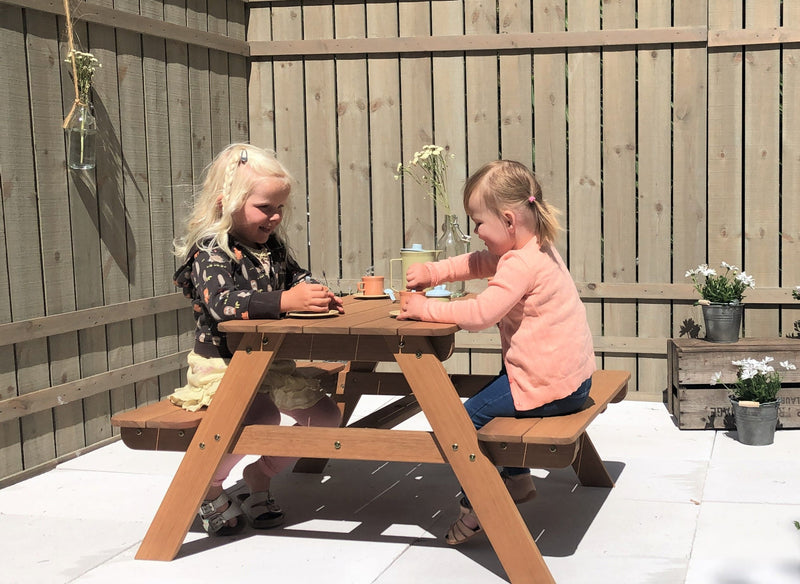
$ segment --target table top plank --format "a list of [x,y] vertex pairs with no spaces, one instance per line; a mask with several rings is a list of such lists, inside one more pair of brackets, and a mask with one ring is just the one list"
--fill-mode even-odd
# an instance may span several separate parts
[[345,314],[329,317],[300,319],[290,318],[255,320],[233,320],[220,323],[219,330],[228,333],[272,333],[330,335],[372,335],[382,336],[393,335],[431,337],[452,335],[460,329],[454,324],[393,319],[389,314],[390,310],[399,309],[399,304],[393,303],[388,299],[356,300],[351,296],[343,299]]

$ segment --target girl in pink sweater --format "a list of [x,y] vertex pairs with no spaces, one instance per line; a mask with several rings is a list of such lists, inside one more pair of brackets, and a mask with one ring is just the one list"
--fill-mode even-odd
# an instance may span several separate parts
[[[488,249],[436,262],[412,265],[405,274],[409,288],[420,289],[446,282],[480,278],[491,278],[485,291],[471,299],[447,303],[426,300],[422,295],[412,297],[398,318],[454,323],[466,330],[481,330],[497,324],[500,332],[504,368],[495,380],[466,402],[465,406],[476,428],[480,428],[494,417],[537,417],[567,414],[581,409],[589,393],[592,374],[596,368],[591,335],[584,308],[568,270],[553,243],[558,230],[557,211],[543,200],[541,188],[532,172],[521,163],[510,161],[495,161],[484,166],[466,181],[463,199],[465,210],[475,224],[475,232]],[[453,545],[464,542],[482,531],[477,517],[465,495],[460,504],[460,515],[446,535],[446,541]],[[505,467],[501,474],[514,501],[520,503],[532,499],[536,493],[529,469]]]

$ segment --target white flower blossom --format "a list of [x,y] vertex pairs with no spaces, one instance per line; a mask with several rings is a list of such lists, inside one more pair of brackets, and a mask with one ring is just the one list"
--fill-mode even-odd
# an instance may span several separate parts
[[429,144],[423,146],[421,150],[414,153],[413,157],[407,165],[401,162],[397,167],[398,178],[404,174],[408,175],[432,197],[435,206],[439,207],[448,215],[452,215],[447,189],[447,159],[455,155],[445,155],[445,147]]
[[787,361],[782,361],[784,362],[780,362],[780,364],[784,369],[789,370],[796,370],[796,366],[793,364]]
[[717,275],[717,271],[705,264],[704,264],[698,267],[698,269],[700,274],[707,277],[709,276],[713,276]]
[[748,275],[743,271],[735,276],[735,279],[750,288],[755,288],[755,281],[753,277]]
[[722,372],[718,371],[713,374],[710,381],[710,385],[715,385],[721,381],[722,376]]

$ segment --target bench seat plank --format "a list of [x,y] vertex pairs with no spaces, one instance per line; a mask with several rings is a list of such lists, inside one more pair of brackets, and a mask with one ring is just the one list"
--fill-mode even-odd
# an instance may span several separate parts
[[572,414],[542,418],[495,418],[478,431],[478,440],[486,442],[503,442],[507,443],[520,442],[531,444],[572,444],[580,437],[595,417],[605,409],[609,402],[619,402],[625,395],[630,374],[625,371],[600,370],[593,374],[591,392],[584,409]]
[[[112,425],[123,428],[148,428],[167,427],[177,429],[191,428],[198,426],[203,417],[204,411],[190,412],[173,404],[167,397],[166,399],[131,410],[114,415],[111,420]],[[165,425],[161,425],[163,420]]]
[[613,482],[587,434],[586,430],[595,417],[604,411],[609,403],[621,401],[625,397],[630,374],[626,371],[596,371],[593,376],[593,382],[589,398],[583,409],[572,414],[542,418],[495,418],[478,431],[478,438],[482,450],[497,466],[512,466],[528,468],[564,468],[571,465],[578,476],[580,483],[586,486],[613,487]]
[[[114,415],[111,420],[112,425],[121,428],[120,434],[123,441],[129,448],[137,450],[152,450],[185,451],[205,415],[205,408],[192,412],[175,405],[167,398],[160,401]],[[340,362],[322,362],[298,361],[297,366],[297,373],[306,377],[319,377],[341,373],[345,368],[345,364]]]

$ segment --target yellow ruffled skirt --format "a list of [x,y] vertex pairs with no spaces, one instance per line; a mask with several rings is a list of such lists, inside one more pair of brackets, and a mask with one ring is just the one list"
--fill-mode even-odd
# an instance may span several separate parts
[[[296,363],[292,360],[275,360],[271,365],[258,391],[262,393],[269,393],[277,407],[282,410],[304,409],[312,406],[325,396],[318,379],[304,377],[296,373]],[[205,358],[192,351],[188,356],[187,384],[168,396],[171,402],[189,411],[196,411],[210,404],[228,366],[229,360],[218,358]]]

